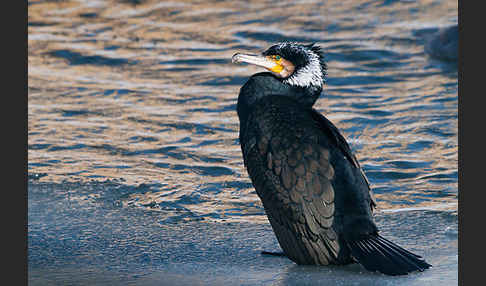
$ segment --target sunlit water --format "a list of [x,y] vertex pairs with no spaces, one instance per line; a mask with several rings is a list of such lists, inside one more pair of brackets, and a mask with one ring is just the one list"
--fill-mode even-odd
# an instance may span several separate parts
[[283,285],[326,278],[338,283],[343,275],[360,285],[371,283],[376,276],[360,273],[360,268],[298,268],[288,259],[259,257],[258,251],[279,248],[243,165],[238,138],[239,124],[235,109],[239,88],[251,74],[261,71],[258,67],[231,64],[231,56],[236,52],[258,53],[277,41],[316,42],[325,49],[328,66],[328,79],[325,90],[315,107],[336,124],[351,145],[368,177],[378,202],[377,221],[384,234],[426,257],[435,268],[401,280],[384,278],[383,285],[405,284],[428,285],[457,283],[457,203],[458,193],[457,64],[431,58],[423,48],[437,30],[457,23],[457,1],[185,1],[28,1],[28,65],[29,279],[30,283],[91,284],[122,283],[175,285],[214,284]]

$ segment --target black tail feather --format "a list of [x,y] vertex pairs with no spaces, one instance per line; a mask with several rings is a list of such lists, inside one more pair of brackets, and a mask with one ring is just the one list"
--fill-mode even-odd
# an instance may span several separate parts
[[398,250],[406,252],[408,254],[420,259],[422,259],[422,257],[409,251],[398,246],[392,242],[378,235],[377,238],[379,240],[385,244],[390,245],[390,246],[398,249]]
[[348,243],[352,256],[369,271],[377,271],[389,275],[404,275],[414,271],[422,271],[431,267],[422,257],[412,253],[378,235],[373,235],[363,239],[355,241],[349,241]]

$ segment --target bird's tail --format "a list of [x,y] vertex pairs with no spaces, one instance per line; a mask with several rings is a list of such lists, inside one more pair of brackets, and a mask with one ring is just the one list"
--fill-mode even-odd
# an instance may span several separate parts
[[413,271],[422,271],[431,267],[422,257],[412,253],[376,234],[359,240],[347,242],[352,255],[363,267],[370,271],[377,271],[389,275],[403,275]]

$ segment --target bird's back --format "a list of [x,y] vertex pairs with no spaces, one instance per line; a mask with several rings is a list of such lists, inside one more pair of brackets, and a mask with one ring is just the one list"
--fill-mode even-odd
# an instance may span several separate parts
[[341,264],[351,262],[349,252],[342,242],[343,237],[356,236],[377,231],[371,217],[371,199],[367,182],[347,144],[334,125],[312,108],[304,107],[291,98],[272,94],[261,99],[247,110],[248,116],[240,122],[240,140],[245,164],[256,191],[263,203],[267,215],[282,248],[288,257],[299,264]]

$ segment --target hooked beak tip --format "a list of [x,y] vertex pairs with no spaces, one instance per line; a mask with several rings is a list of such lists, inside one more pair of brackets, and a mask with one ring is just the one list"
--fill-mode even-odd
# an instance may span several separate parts
[[235,53],[232,57],[232,63],[240,63],[240,53]]

